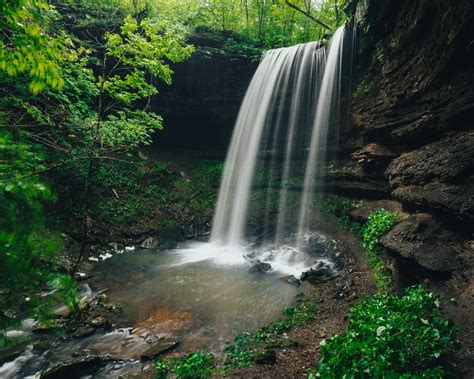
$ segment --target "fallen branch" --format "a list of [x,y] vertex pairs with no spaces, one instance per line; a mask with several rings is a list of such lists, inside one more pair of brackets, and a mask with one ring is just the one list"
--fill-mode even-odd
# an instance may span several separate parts
[[323,27],[329,30],[333,30],[333,28],[324,22],[322,20],[318,19],[312,15],[300,8],[296,5],[287,0],[285,0],[285,2],[287,5],[303,14],[309,18]]

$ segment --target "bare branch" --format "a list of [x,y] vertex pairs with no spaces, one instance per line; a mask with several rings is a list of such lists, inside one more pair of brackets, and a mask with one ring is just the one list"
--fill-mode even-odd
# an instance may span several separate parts
[[287,0],[285,0],[285,2],[287,5],[303,14],[309,18],[323,27],[329,30],[333,30],[333,28],[324,22],[322,20],[318,19],[304,10],[300,8],[296,5]]

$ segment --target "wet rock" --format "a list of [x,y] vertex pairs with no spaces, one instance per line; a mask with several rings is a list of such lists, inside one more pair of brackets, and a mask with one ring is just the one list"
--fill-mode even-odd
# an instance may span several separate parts
[[335,299],[341,299],[349,296],[350,294],[351,287],[351,283],[343,283],[345,284],[340,284],[336,286],[333,297]]
[[128,234],[133,237],[138,237],[153,234],[151,233],[155,232],[154,228],[149,226],[143,225],[137,225],[132,227],[128,230]]
[[259,350],[254,353],[253,358],[256,364],[274,364],[276,361],[276,354],[275,350],[271,349],[262,349],[264,350]]
[[404,258],[412,259],[421,266],[431,271],[447,272],[462,268],[463,264],[462,260],[460,256],[467,248],[464,239],[448,229],[446,225],[429,214],[421,213],[410,216],[396,225],[387,233],[381,237],[380,242],[388,251],[399,255]]
[[392,195],[403,202],[425,208],[446,212],[464,220],[474,220],[474,173],[472,169],[472,163],[474,159],[474,131],[452,134],[440,140],[408,153],[402,155],[394,160],[385,171],[392,188]]
[[93,328],[97,329],[102,328],[106,329],[110,329],[111,325],[109,321],[106,317],[102,316],[97,316],[88,321],[88,325]]
[[21,343],[4,347],[0,349],[0,366],[7,362],[13,361],[15,359],[21,355],[26,349],[28,345],[26,342],[25,343]]
[[368,217],[371,212],[382,208],[388,211],[393,212],[397,212],[400,219],[406,215],[403,211],[402,203],[392,200],[364,200],[360,202],[359,207],[352,209],[349,213],[349,217],[359,222],[365,223],[368,219]]
[[73,332],[72,337],[75,338],[82,338],[90,336],[94,334],[96,330],[96,329],[90,326],[80,326]]
[[285,276],[281,276],[280,279],[296,287],[298,287],[301,285],[301,281],[298,279],[293,275],[287,275]]
[[145,351],[140,355],[142,361],[151,360],[157,356],[177,346],[179,342],[178,340],[171,338],[162,338],[155,342]]
[[249,272],[253,274],[262,274],[270,270],[271,270],[271,265],[267,263],[257,260],[257,262],[250,268]]
[[84,376],[89,375],[96,371],[104,361],[104,359],[100,357],[92,355],[88,355],[70,359],[51,366],[41,372],[41,379],[49,379],[80,378]]
[[326,282],[338,276],[338,274],[330,265],[322,261],[317,264],[301,274],[300,281],[307,281],[312,284],[318,284]]
[[89,279],[93,277],[93,275],[89,273],[80,272],[76,272],[74,273],[74,277],[77,281],[81,281]]
[[359,165],[365,170],[380,169],[384,169],[389,163],[396,155],[389,148],[379,144],[375,143],[371,143],[360,149],[351,154],[351,157],[356,160]]
[[196,237],[197,235],[194,225],[189,225],[184,227],[182,232],[184,240],[185,239],[192,239]]
[[51,320],[47,322],[40,322],[36,323],[32,330],[35,333],[39,334],[48,333],[56,329],[60,328],[64,326],[64,320],[54,319],[56,320]]
[[141,243],[140,247],[143,249],[155,249],[159,247],[159,240],[155,237],[148,237]]

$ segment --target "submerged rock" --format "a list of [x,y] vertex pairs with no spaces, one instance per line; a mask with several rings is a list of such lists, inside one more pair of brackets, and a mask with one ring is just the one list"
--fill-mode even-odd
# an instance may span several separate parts
[[151,345],[148,349],[141,354],[140,357],[142,361],[151,360],[157,356],[177,346],[179,342],[178,340],[171,338],[162,338],[157,341]]
[[76,329],[72,335],[73,338],[82,338],[90,336],[94,334],[96,330],[93,327],[89,326],[80,326],[80,327]]
[[281,276],[280,279],[296,287],[298,287],[301,285],[301,281],[298,279],[293,275],[287,275],[285,276]]
[[41,372],[41,379],[54,379],[75,378],[79,378],[93,373],[99,368],[105,359],[94,355],[88,355],[70,359],[51,366]]
[[259,274],[264,273],[268,271],[272,268],[270,264],[257,260],[257,262],[250,268],[249,272],[255,274]]
[[26,349],[28,345],[26,342],[25,343],[21,343],[4,347],[4,348],[0,349],[0,366],[7,362],[13,361],[15,359],[21,355]]

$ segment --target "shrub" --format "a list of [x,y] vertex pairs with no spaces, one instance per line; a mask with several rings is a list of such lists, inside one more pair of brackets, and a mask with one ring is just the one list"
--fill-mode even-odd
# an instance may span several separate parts
[[321,357],[316,372],[309,375],[310,378],[439,378],[446,374],[438,359],[447,351],[457,329],[440,315],[439,302],[425,287],[417,286],[407,289],[404,296],[379,294],[354,306],[349,315],[349,326],[345,335],[337,335],[321,345]]
[[191,353],[183,359],[177,358],[168,359],[160,358],[155,361],[155,365],[157,369],[157,378],[167,378],[172,372],[178,377],[199,378],[212,376],[215,366],[215,357],[211,352],[205,351],[198,353]]
[[390,212],[382,208],[375,211],[373,211],[369,214],[368,221],[362,232],[363,246],[369,251],[374,253],[378,253],[379,249],[379,238],[385,233],[396,223],[397,217],[397,212]]

